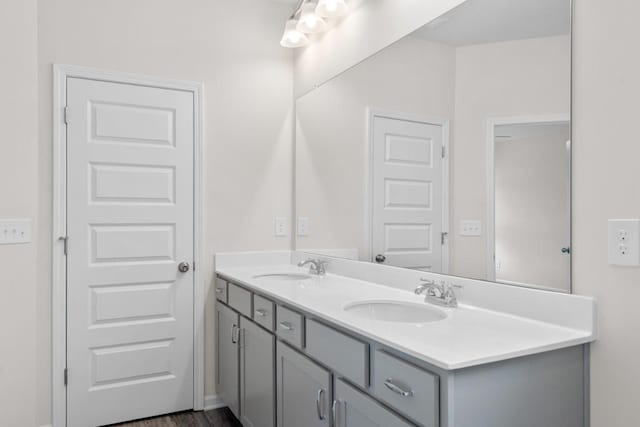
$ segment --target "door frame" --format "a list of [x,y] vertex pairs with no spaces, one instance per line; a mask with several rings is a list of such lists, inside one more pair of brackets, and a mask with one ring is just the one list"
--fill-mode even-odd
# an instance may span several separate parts
[[53,64],[53,111],[52,184],[52,281],[51,330],[52,372],[51,376],[52,390],[52,427],[65,427],[67,422],[67,399],[64,372],[66,368],[67,329],[66,320],[66,293],[67,289],[66,256],[64,252],[64,241],[59,238],[67,235],[66,225],[67,213],[66,177],[67,167],[67,127],[65,123],[65,114],[67,83],[68,78],[75,78],[185,91],[193,93],[194,99],[194,256],[193,357],[194,410],[204,410],[205,338],[205,327],[204,320],[206,279],[204,275],[204,205],[206,166],[204,159],[204,84],[197,82],[175,80],[143,75],[71,65]]
[[446,237],[442,246],[442,257],[441,274],[448,274],[449,267],[450,245],[451,236],[449,227],[450,201],[450,163],[451,159],[450,140],[450,120],[441,117],[427,116],[409,113],[393,112],[367,107],[367,124],[366,145],[368,160],[365,179],[364,203],[365,207],[365,246],[367,250],[367,261],[373,262],[373,201],[372,197],[373,191],[373,169],[374,161],[373,154],[374,122],[376,118],[385,118],[441,126],[443,134],[442,138],[445,156],[442,161],[442,197],[443,201],[442,214],[442,231]]
[[[490,117],[486,119],[486,141],[487,147],[486,156],[486,199],[487,203],[486,216],[486,251],[487,281],[495,282],[495,185],[495,127],[502,125],[564,123],[571,125],[571,114],[567,113],[565,114],[543,115],[512,116]],[[571,220],[571,202],[569,202],[569,220]],[[571,177],[571,170],[568,175]]]

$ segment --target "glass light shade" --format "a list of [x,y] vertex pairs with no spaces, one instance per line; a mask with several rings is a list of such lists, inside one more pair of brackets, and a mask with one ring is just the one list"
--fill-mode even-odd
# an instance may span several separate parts
[[338,17],[342,16],[348,12],[348,7],[345,0],[319,0],[318,4],[315,11],[317,15],[327,18],[331,18]]
[[298,20],[295,19],[291,19],[286,22],[284,33],[280,43],[284,47],[291,48],[295,48],[305,46],[309,41],[308,37],[302,32],[297,29]]
[[322,32],[326,30],[326,24],[324,20],[319,16],[315,13],[316,5],[313,3],[307,3],[302,6],[301,13],[297,26],[297,30],[306,33],[318,33]]

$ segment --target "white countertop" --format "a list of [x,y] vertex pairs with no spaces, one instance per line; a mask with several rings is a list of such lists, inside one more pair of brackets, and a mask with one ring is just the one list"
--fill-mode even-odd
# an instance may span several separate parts
[[436,322],[418,324],[375,321],[362,318],[343,309],[345,305],[358,301],[385,300],[424,303],[424,298],[408,291],[334,274],[298,281],[252,278],[260,274],[289,272],[304,273],[308,271],[289,264],[253,267],[243,266],[218,266],[217,273],[258,292],[294,307],[436,366],[448,370],[453,370],[578,345],[594,341],[594,331],[576,329],[463,304],[453,310],[434,306],[447,313],[447,318]]

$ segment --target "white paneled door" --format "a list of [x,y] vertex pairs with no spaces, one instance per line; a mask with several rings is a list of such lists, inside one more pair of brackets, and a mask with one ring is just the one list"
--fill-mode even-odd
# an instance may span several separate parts
[[67,78],[67,225],[68,235],[67,280],[67,420],[70,427],[97,426],[193,408],[193,313],[194,281],[192,263],[194,252],[194,100],[191,92],[76,78]]
[[371,240],[373,261],[394,266],[438,272],[442,271],[443,193],[443,126],[439,125],[379,116],[374,116],[372,127],[372,233]]

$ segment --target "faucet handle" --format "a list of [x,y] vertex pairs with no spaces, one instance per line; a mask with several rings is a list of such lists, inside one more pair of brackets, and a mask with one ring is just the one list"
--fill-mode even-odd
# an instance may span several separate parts
[[435,284],[435,281],[434,280],[421,277],[419,280],[428,284],[432,284],[431,285]]

